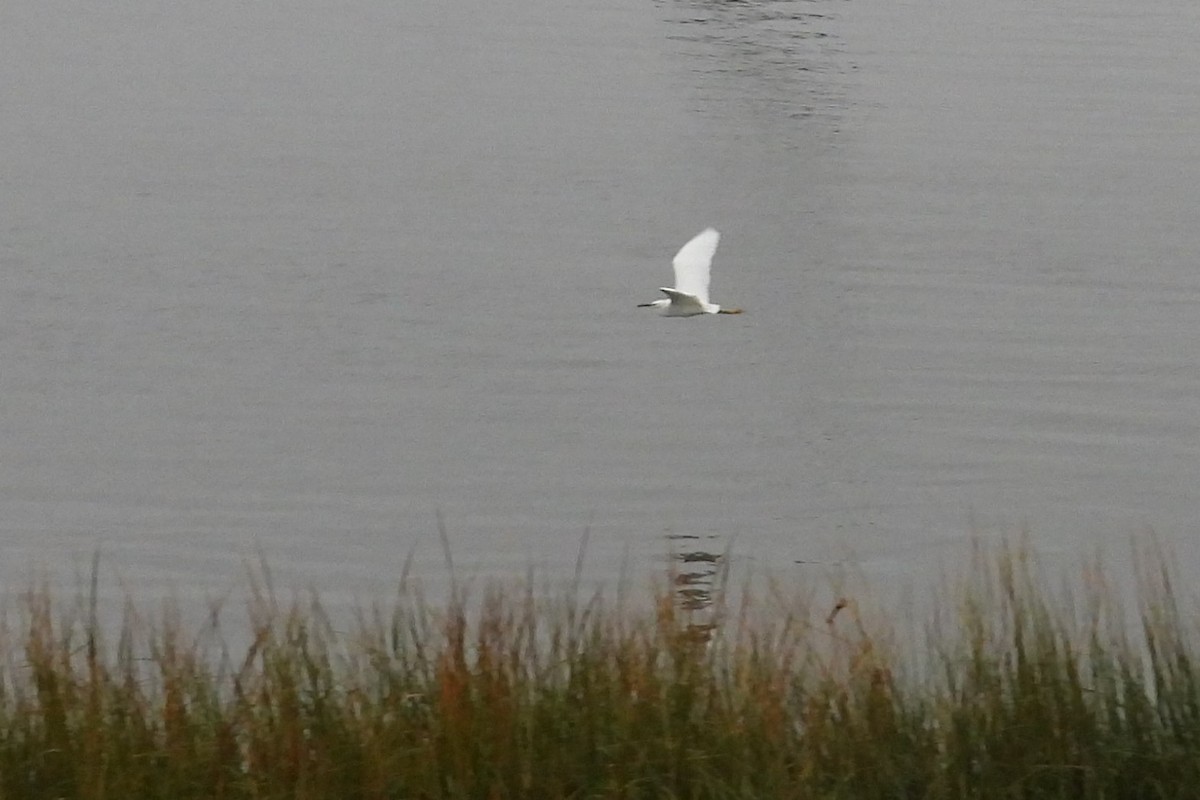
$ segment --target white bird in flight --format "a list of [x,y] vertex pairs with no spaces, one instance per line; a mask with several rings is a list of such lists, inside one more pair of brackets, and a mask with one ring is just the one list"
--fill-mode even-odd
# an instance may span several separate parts
[[637,306],[660,309],[662,315],[686,317],[704,314],[739,314],[743,311],[738,308],[727,309],[709,302],[710,266],[720,238],[719,232],[710,227],[698,234],[682,247],[673,259],[675,286],[671,288],[659,288],[668,297]]

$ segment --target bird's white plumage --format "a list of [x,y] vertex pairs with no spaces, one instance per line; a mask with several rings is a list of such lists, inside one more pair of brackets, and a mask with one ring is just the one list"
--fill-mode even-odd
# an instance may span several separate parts
[[707,227],[683,246],[673,259],[676,286],[659,289],[668,297],[639,305],[658,309],[664,316],[687,317],[708,314],[741,314],[741,309],[725,308],[709,302],[709,289],[711,264],[720,239],[719,231]]
[[[702,306],[709,304],[710,271],[713,258],[719,243],[720,235],[718,231],[710,227],[695,236],[680,249],[673,260],[675,279],[674,289],[678,292],[694,296]],[[672,301],[676,301],[672,295]]]
[[673,288],[662,287],[660,290],[668,296],[668,300],[660,300],[654,302],[664,304],[667,314],[673,316],[692,316],[706,313],[705,304],[694,294],[681,292]]

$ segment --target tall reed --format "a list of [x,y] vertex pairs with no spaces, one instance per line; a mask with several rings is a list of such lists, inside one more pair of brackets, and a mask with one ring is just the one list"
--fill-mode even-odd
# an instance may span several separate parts
[[1180,798],[1200,796],[1200,697],[1194,613],[1181,608],[1163,559],[1144,569],[1136,622],[1096,573],[1073,594],[1050,590],[1022,549],[982,553],[969,582],[939,597],[922,639],[904,638],[861,611],[853,595],[825,608],[776,584],[718,597],[706,610],[683,604],[669,580],[647,602],[537,593],[531,584],[469,591],[461,585],[439,606],[406,589],[392,607],[361,609],[348,627],[335,626],[314,596],[281,602],[264,573],[250,583],[247,630],[233,631],[241,646],[228,645],[222,608],[214,604],[205,625],[189,626],[171,605],[151,617],[129,601],[120,623],[105,625],[92,594],[63,600],[44,587],[26,592],[9,611],[0,630],[0,800],[65,798],[834,798]]

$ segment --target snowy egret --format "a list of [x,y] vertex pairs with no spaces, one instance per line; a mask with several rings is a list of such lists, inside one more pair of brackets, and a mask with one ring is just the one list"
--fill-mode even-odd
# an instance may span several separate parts
[[674,257],[675,286],[671,288],[664,287],[660,289],[668,297],[637,306],[656,308],[665,316],[678,316],[685,317],[703,314],[740,314],[743,310],[734,308],[728,309],[709,303],[710,266],[720,238],[719,231],[708,227],[684,245]]

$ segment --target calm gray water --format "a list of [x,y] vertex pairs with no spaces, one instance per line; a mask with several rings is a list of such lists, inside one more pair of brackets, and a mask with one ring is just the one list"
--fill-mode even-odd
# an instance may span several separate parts
[[[1189,0],[1073,0],[1052,4],[875,0],[772,2],[494,0],[167,4],[130,0],[90,7],[58,0],[14,0],[0,15],[0,578],[12,589],[36,569],[69,571],[97,550],[135,591],[206,591],[239,583],[242,560],[264,552],[278,576],[352,594],[388,585],[411,553],[418,575],[443,571],[437,519],[441,515],[461,569],[491,575],[570,571],[585,529],[591,574],[660,570],[670,548],[714,552],[780,571],[851,561],[871,574],[907,579],[971,539],[1029,527],[1041,548],[1073,556],[1127,545],[1150,530],[1185,555],[1200,541],[1200,269],[1200,7]],[[748,309],[740,318],[664,319],[634,307],[669,282],[673,251],[707,224],[725,233],[714,269],[713,300]]]

